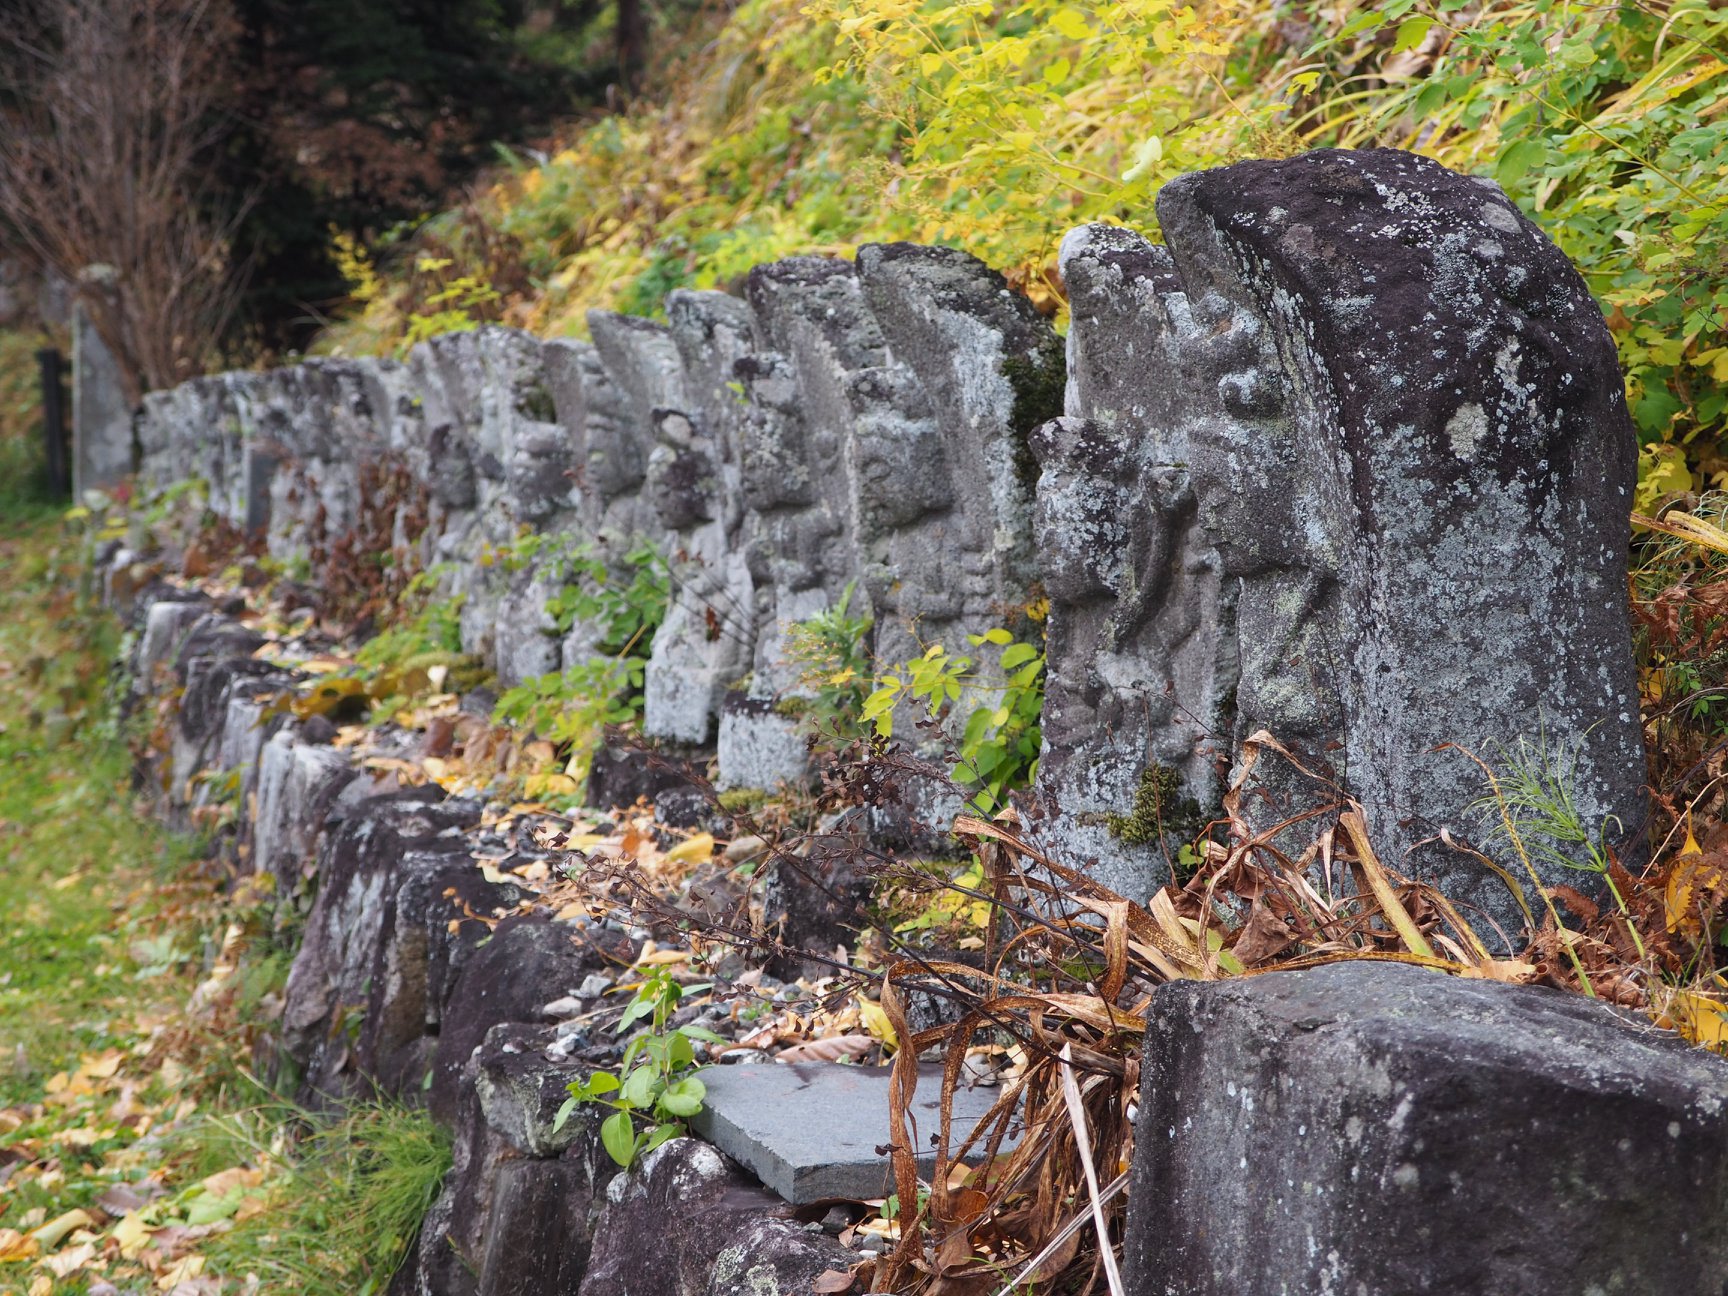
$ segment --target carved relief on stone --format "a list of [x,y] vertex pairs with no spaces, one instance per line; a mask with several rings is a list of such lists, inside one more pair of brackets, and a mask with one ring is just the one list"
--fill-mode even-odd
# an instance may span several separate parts
[[1071,302],[1066,415],[1040,428],[1032,443],[1040,464],[1035,534],[1050,611],[1047,629],[1048,673],[1038,794],[1061,814],[1039,829],[1051,846],[1090,866],[1123,893],[1141,897],[1169,877],[1169,861],[1218,806],[1220,762],[1228,758],[1228,711],[1235,682],[1233,603],[1212,544],[1200,529],[1189,467],[1189,441],[1197,423],[1214,415],[1216,377],[1184,356],[1184,342],[1197,332],[1167,253],[1128,229],[1089,225],[1063,241],[1060,264]]
[[[1191,352],[1224,363],[1219,416],[1200,425],[1194,443],[1194,487],[1228,572],[1240,579],[1239,737],[1264,726],[1332,767],[1362,804],[1385,862],[1435,880],[1453,897],[1510,927],[1522,919],[1501,882],[1472,860],[1432,841],[1441,828],[1468,834],[1480,826],[1465,809],[1484,789],[1479,769],[1443,744],[1536,743],[1572,766],[1571,790],[1586,825],[1629,832],[1642,820],[1643,755],[1625,597],[1626,557],[1635,450],[1615,351],[1599,310],[1566,257],[1492,185],[1396,150],[1328,151],[1180,177],[1159,195],[1159,217],[1200,326]],[[1272,785],[1251,811],[1261,826],[1304,804],[1298,788]]]

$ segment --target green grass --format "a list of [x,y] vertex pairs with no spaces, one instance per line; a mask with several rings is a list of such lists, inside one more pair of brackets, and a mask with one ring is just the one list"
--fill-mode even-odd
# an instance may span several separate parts
[[111,619],[80,604],[70,567],[78,548],[45,505],[34,503],[0,515],[0,911],[9,915],[6,939],[0,943],[0,1105],[23,1100],[43,1078],[76,1062],[79,1054],[108,1045],[126,1008],[154,996],[155,988],[141,981],[131,947],[152,937],[165,916],[163,884],[190,859],[193,847],[134,812],[130,789],[131,761],[105,699],[106,666],[119,641]]
[[[312,1296],[380,1292],[409,1246],[450,1162],[448,1140],[423,1113],[387,1105],[364,1105],[323,1129],[259,1084],[250,1073],[251,1023],[260,999],[284,984],[290,952],[271,943],[260,898],[223,886],[221,870],[203,866],[201,843],[161,827],[133,786],[132,741],[152,717],[119,723],[108,681],[122,638],[113,619],[81,598],[83,536],[46,503],[28,500],[0,511],[0,914],[0,1164],[18,1160],[0,1197],[0,1242],[78,1208],[94,1211],[104,1190],[149,1173],[169,1190],[143,1217],[148,1228],[231,1217],[234,1227],[198,1243],[205,1273],[236,1291],[249,1273],[259,1276],[261,1293]],[[92,1231],[106,1278],[125,1291],[153,1291],[167,1270],[121,1259],[105,1225]],[[30,1260],[0,1261],[0,1293],[32,1291],[47,1272]],[[222,970],[226,958],[227,989],[190,1008],[194,988]],[[53,1296],[87,1292],[92,1269],[52,1282]],[[216,1174],[247,1177],[231,1200],[201,1181]]]
[[[208,1253],[219,1270],[234,1274],[257,1273],[267,1290],[306,1296],[365,1296],[382,1290],[416,1238],[421,1219],[436,1196],[451,1162],[450,1139],[425,1113],[386,1103],[357,1106],[342,1120],[309,1136],[294,1150],[292,1172],[277,1191],[278,1209],[253,1218],[215,1241]],[[232,1161],[235,1147],[250,1143],[256,1154],[266,1156],[279,1121],[293,1112],[278,1108],[219,1123],[230,1141],[212,1161]]]

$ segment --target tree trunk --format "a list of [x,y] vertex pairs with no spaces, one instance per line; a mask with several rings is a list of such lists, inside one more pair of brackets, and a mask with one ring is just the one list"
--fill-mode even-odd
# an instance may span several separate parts
[[617,0],[617,56],[621,89],[628,95],[634,95],[640,88],[646,59],[647,19],[643,0]]

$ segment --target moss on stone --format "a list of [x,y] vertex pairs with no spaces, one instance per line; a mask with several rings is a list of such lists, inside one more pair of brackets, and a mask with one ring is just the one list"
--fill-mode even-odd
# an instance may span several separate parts
[[531,420],[544,423],[552,423],[557,421],[555,402],[550,390],[543,384],[535,383],[522,390],[518,396],[516,406],[518,413]]
[[768,799],[768,793],[762,789],[748,788],[736,788],[719,793],[717,800],[721,809],[729,814],[751,813],[762,807]]
[[1203,824],[1202,809],[1193,797],[1185,794],[1181,774],[1174,768],[1153,762],[1142,769],[1131,809],[1128,813],[1106,815],[1105,824],[1112,836],[1128,845],[1145,845],[1157,843],[1163,836],[1188,841],[1198,834]]
[[1063,414],[1067,376],[1064,344],[1060,338],[1052,336],[1045,339],[1031,356],[1009,356],[1002,361],[1002,372],[1015,396],[1009,421],[1016,437],[1016,470],[1028,492],[1035,489],[1039,469],[1030,447],[1030,435],[1037,427]]

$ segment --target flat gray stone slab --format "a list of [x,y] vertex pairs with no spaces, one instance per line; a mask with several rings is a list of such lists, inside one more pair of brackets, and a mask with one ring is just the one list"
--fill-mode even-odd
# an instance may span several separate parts
[[[699,1073],[708,1090],[703,1109],[691,1122],[693,1130],[754,1172],[768,1187],[794,1205],[830,1198],[872,1200],[892,1192],[890,1159],[875,1150],[889,1142],[889,1068],[814,1062],[711,1067]],[[921,1174],[928,1176],[935,1166],[928,1140],[940,1130],[940,1067],[922,1066],[912,1111]],[[953,1141],[957,1145],[997,1100],[1000,1088],[959,1088],[953,1103]]]

